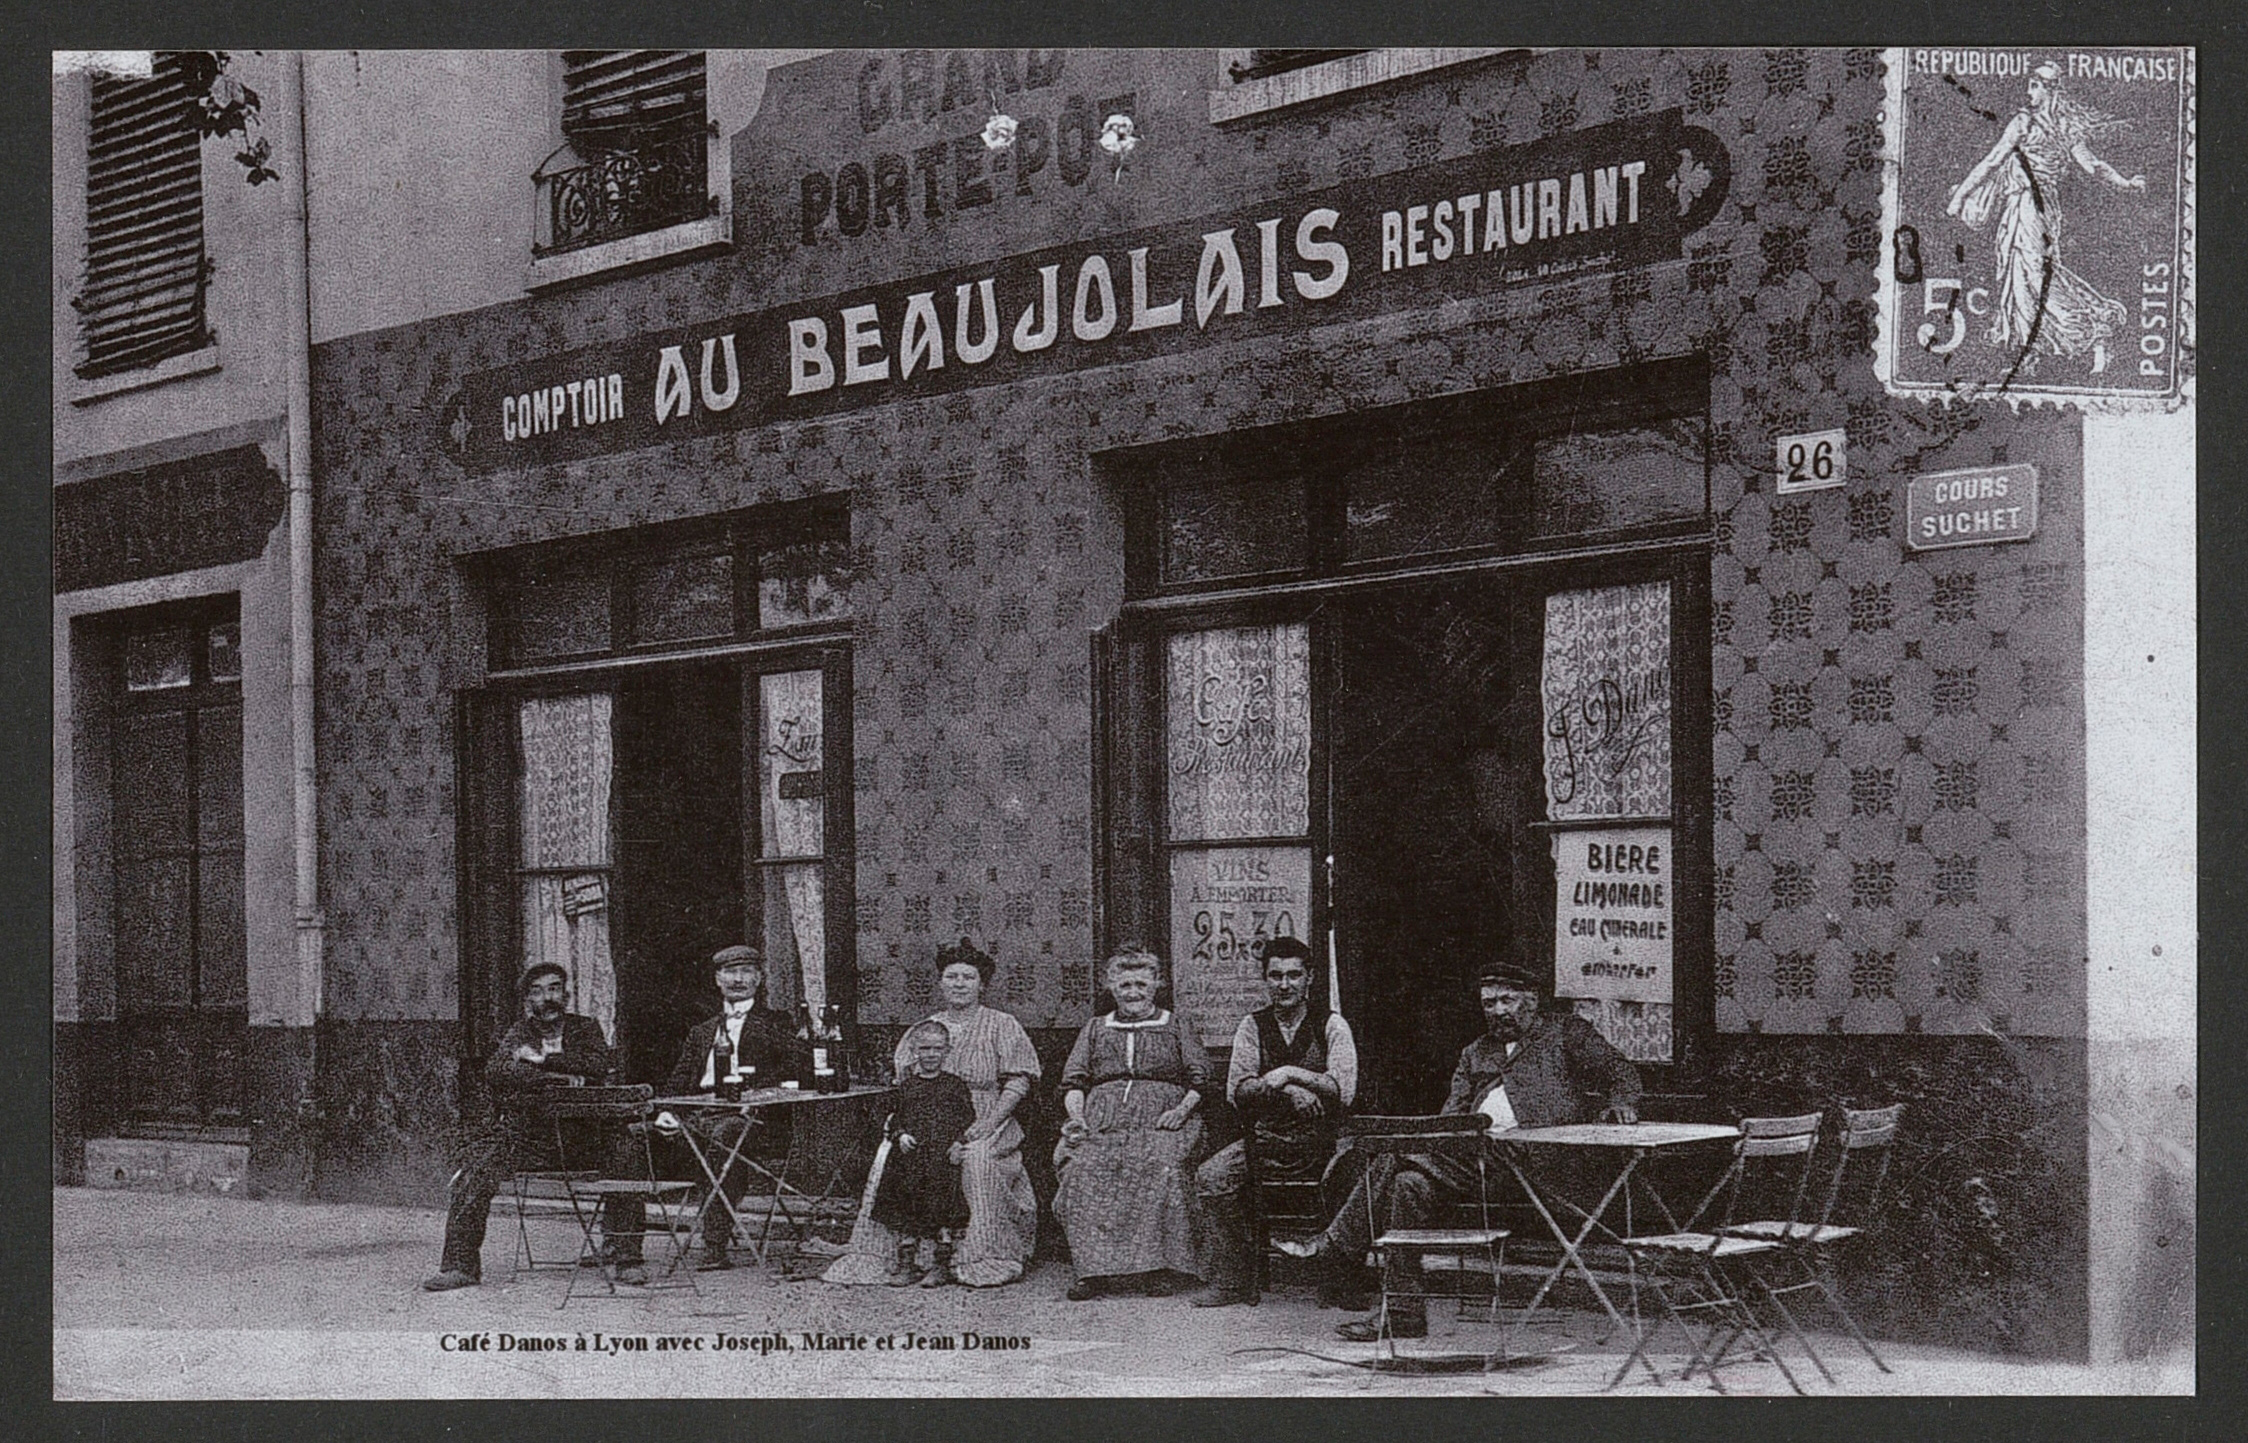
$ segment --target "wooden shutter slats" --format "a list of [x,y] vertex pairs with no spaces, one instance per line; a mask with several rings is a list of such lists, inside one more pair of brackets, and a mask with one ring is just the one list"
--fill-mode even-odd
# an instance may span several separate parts
[[565,58],[564,133],[569,135],[672,124],[702,124],[706,98],[706,73],[702,51],[567,51]]
[[159,55],[156,74],[145,81],[96,77],[88,152],[85,273],[77,303],[85,355],[80,374],[95,375],[133,369],[204,343],[204,253],[201,139],[189,123],[188,98],[176,59]]

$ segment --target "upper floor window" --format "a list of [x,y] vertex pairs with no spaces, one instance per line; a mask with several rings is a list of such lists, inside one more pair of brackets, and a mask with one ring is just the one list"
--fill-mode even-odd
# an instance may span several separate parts
[[647,653],[790,639],[851,625],[850,587],[854,569],[847,500],[821,498],[660,527],[541,543],[494,554],[482,561],[490,589],[490,658],[504,670]]
[[86,201],[86,254],[83,287],[71,302],[81,317],[82,356],[76,373],[88,379],[138,369],[209,344],[205,294],[210,272],[205,247],[200,135],[187,114],[190,99],[179,56],[159,53],[148,78],[97,76],[93,79]]
[[1367,53],[1358,49],[1261,48],[1249,50],[1228,62],[1227,71],[1229,78],[1237,83],[1279,74],[1351,55]]
[[1208,96],[1210,121],[1221,124],[1360,92],[1436,70],[1493,57],[1527,58],[1533,51],[1487,47],[1416,48],[1396,47],[1376,49],[1324,49],[1278,48],[1219,51],[1219,84]]
[[562,146],[538,170],[540,232],[533,253],[544,257],[702,219],[715,212],[708,174],[709,131],[705,55],[698,51],[648,50],[573,50],[563,52]]

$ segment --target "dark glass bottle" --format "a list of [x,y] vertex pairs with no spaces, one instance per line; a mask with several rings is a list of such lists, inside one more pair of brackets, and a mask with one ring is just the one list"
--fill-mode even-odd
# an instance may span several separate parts
[[711,1057],[711,1065],[714,1091],[720,1099],[728,1101],[738,1100],[741,1090],[740,1080],[735,1075],[735,1057],[725,1022],[722,1018],[714,1033]]

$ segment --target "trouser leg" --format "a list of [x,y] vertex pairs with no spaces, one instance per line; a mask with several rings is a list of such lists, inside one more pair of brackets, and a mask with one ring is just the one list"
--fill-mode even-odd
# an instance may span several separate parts
[[[647,1198],[641,1194],[607,1196],[602,1203],[602,1224],[606,1255],[611,1262],[625,1264],[641,1262],[646,1224]],[[604,1175],[616,1179],[636,1179],[648,1175],[648,1162],[641,1143],[623,1128],[611,1128],[604,1137]]]
[[513,1129],[497,1122],[472,1138],[450,1194],[441,1263],[441,1268],[481,1277],[481,1254],[491,1202],[515,1171],[517,1148]]
[[1204,1265],[1208,1283],[1218,1288],[1246,1292],[1253,1286],[1254,1273],[1248,1211],[1246,1154],[1242,1144],[1235,1141],[1205,1161],[1196,1171],[1196,1195],[1204,1220],[1205,1253]]

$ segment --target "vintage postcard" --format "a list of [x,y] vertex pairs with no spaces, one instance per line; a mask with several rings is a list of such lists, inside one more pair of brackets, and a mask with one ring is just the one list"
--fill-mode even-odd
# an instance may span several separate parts
[[54,1388],[58,1399],[2188,1393],[2195,1387],[2194,53],[2184,48],[1990,47],[110,51],[54,63]]

